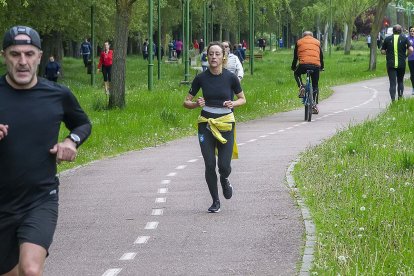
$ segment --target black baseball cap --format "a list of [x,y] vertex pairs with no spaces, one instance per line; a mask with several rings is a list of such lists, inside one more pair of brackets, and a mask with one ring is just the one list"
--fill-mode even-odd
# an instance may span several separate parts
[[[25,26],[15,26],[11,28],[4,34],[3,41],[3,50],[12,45],[31,45],[35,46],[40,49],[41,49],[41,42],[40,37],[37,31],[29,27]],[[16,40],[15,37],[20,34],[28,35],[30,39],[25,39],[21,40],[21,39]]]

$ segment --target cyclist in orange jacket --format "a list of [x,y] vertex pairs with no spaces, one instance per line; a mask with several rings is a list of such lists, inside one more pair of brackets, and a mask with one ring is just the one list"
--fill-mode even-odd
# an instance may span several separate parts
[[[313,33],[309,31],[305,31],[300,39],[296,42],[294,51],[294,55],[291,68],[294,72],[294,77],[296,81],[299,88],[299,98],[304,98],[305,90],[301,76],[302,74],[306,74],[306,70],[312,70],[311,76],[312,82],[313,91],[313,95],[316,104],[318,100],[317,97],[318,89],[319,71],[324,69],[323,53],[319,41],[313,37]],[[317,114],[319,112],[315,103],[313,113]],[[299,66],[296,65],[299,59]]]

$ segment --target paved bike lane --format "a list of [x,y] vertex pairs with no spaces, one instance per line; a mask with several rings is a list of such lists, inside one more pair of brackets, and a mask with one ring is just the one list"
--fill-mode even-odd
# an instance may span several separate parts
[[206,213],[211,200],[204,178],[204,167],[196,137],[185,138],[156,147],[129,153],[93,163],[61,174],[59,223],[46,265],[45,275],[280,275],[295,275],[301,262],[305,231],[301,213],[286,184],[285,175],[290,163],[306,148],[320,143],[340,130],[374,116],[389,104],[388,81],[385,77],[344,86],[334,87],[335,93],[319,105],[320,115],[313,115],[313,122],[304,122],[304,108],[248,122],[237,124],[237,139],[241,158],[232,162],[233,172],[229,178],[235,189],[233,199],[225,200],[221,195],[222,211],[217,214]]

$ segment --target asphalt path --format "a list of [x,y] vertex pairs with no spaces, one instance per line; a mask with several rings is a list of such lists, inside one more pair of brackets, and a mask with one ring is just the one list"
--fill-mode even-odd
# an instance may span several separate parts
[[367,119],[374,117],[389,104],[388,78],[380,78],[333,88],[336,93],[319,104],[320,114],[313,116],[312,122],[304,122],[304,109],[281,113],[261,119],[237,124],[237,137],[240,159],[233,160],[230,180],[234,188],[233,199],[227,200],[221,195],[221,213],[211,214],[206,211],[212,202],[204,177],[204,165],[196,136],[189,137],[155,147],[129,153],[92,163],[61,174],[59,222],[46,264],[44,276],[87,275],[262,275],[296,275],[300,267],[304,243],[305,229],[300,209],[286,184],[286,171],[292,161],[307,148],[318,144],[343,129]]

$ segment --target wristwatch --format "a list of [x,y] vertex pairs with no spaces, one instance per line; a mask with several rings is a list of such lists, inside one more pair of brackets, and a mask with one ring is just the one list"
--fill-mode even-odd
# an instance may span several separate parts
[[80,142],[80,137],[77,135],[73,133],[72,133],[67,137],[77,145],[75,146],[79,146]]

